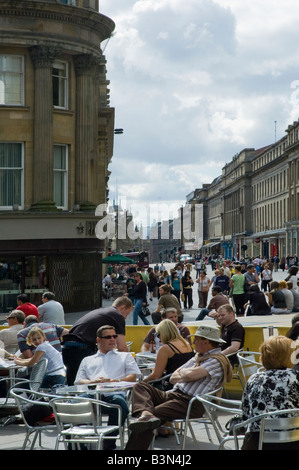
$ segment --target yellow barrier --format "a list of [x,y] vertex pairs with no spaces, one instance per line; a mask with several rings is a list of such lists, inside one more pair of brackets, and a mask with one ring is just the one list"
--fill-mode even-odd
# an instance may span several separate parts
[[[253,351],[258,351],[265,338],[270,332],[269,328],[257,325],[255,326],[251,326],[243,325],[245,329],[245,337],[244,350]],[[130,350],[135,353],[140,352],[144,339],[152,326],[140,325],[135,326],[131,325],[126,325],[126,341],[132,342]],[[233,380],[226,388],[228,392],[241,393],[242,389],[239,380]],[[290,327],[288,326],[273,327],[278,331],[274,334],[285,335]],[[198,325],[193,325],[187,324],[191,334],[196,332]],[[6,326],[0,325],[0,330],[8,327]],[[64,325],[65,328],[69,329],[72,325]]]

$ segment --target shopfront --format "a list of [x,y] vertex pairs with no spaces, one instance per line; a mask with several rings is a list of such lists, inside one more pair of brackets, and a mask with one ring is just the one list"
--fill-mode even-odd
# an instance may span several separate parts
[[87,311],[101,306],[101,283],[102,273],[101,254],[90,245],[82,246],[82,240],[79,248],[67,241],[67,245],[61,240],[55,240],[55,251],[50,240],[45,243],[41,241],[35,241],[35,249],[30,248],[28,243],[20,242],[18,249],[15,245],[14,254],[10,253],[13,243],[6,243],[6,253],[0,248],[0,312],[6,313],[17,307],[17,296],[21,293],[27,293],[30,302],[38,306],[41,302],[42,293],[48,290],[54,292],[57,300],[62,303],[65,312]]

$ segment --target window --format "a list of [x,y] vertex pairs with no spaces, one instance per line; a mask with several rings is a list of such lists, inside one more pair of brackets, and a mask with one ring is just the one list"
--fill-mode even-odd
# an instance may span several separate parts
[[0,54],[0,105],[24,105],[23,101],[24,73],[24,61],[22,56],[6,55]]
[[12,209],[16,205],[23,209],[23,144],[19,143],[0,143],[0,209]]
[[53,103],[54,107],[58,108],[67,109],[68,107],[68,64],[64,62],[56,61],[58,62],[54,62],[52,75],[53,85]]
[[68,147],[64,145],[55,145],[54,148],[54,202],[58,208],[67,209],[68,202],[67,199],[67,193],[68,187],[67,183]]

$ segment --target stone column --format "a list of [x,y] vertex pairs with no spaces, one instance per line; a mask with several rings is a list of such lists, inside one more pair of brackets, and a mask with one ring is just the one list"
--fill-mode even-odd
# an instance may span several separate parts
[[99,63],[99,59],[92,55],[87,54],[83,54],[75,57],[74,61],[74,65],[76,73],[76,134],[75,165],[75,200],[81,210],[94,210],[97,204],[95,200],[94,193],[95,164],[97,160],[98,156],[97,131],[98,127],[98,89],[96,81]]
[[43,211],[46,210],[57,210],[53,200],[53,193],[54,189],[53,184],[53,97],[52,74],[53,64],[54,60],[57,55],[57,50],[51,47],[39,46],[34,46],[29,49],[33,65],[35,74],[34,88],[35,92],[34,103],[34,152],[33,185],[33,202],[31,210]]

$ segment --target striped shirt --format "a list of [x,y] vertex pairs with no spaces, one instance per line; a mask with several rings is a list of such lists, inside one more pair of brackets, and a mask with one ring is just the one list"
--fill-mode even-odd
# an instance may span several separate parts
[[22,354],[25,350],[29,350],[33,351],[35,349],[33,345],[29,346],[26,341],[27,341],[27,336],[31,328],[36,327],[41,328],[45,334],[47,341],[56,349],[60,352],[62,351],[61,343],[60,338],[65,328],[52,324],[44,323],[39,323],[35,322],[31,323],[25,328],[20,331],[17,336],[19,349]]
[[[206,360],[198,366],[196,362],[196,357],[192,358],[181,367],[183,368],[202,367],[207,370],[208,376],[193,382],[188,382],[178,383],[174,385],[173,391],[180,391],[191,396],[194,396],[198,394],[204,394],[212,391],[219,387],[223,381],[224,375],[223,369],[221,363],[217,359],[213,358]],[[220,348],[216,348],[203,355],[209,355],[222,353]]]

